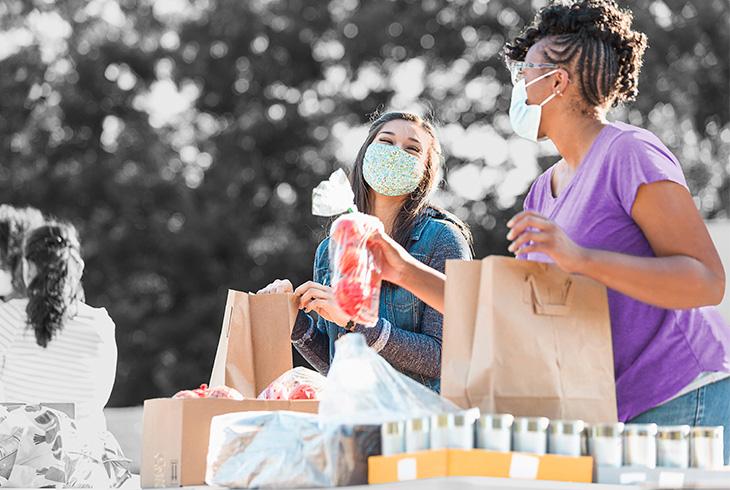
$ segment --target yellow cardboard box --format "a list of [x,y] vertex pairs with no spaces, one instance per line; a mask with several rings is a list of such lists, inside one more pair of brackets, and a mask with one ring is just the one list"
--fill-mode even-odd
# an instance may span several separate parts
[[591,483],[593,474],[593,459],[589,457],[573,457],[554,455],[538,455],[496,452],[477,449],[471,450],[461,450],[447,449],[389,456],[377,456],[369,458],[368,474],[370,484],[388,483],[420,479],[453,476],[478,476]]

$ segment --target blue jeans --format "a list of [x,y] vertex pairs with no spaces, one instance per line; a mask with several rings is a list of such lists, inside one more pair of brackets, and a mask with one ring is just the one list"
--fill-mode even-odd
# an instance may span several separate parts
[[724,426],[724,457],[726,465],[730,464],[730,378],[726,378],[698,389],[641,414],[629,421],[631,423],[655,423],[659,425],[720,426]]

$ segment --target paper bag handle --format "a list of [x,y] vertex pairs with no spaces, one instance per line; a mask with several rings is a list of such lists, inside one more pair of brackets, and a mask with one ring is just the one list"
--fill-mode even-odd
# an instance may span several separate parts
[[548,316],[567,316],[570,312],[574,292],[573,281],[569,278],[565,281],[563,303],[548,303],[543,299],[538,286],[537,281],[534,275],[531,274],[527,276],[525,283],[529,297],[533,306],[534,314]]

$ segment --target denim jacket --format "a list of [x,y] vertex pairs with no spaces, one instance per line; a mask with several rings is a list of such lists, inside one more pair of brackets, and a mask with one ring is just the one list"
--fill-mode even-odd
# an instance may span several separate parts
[[[370,346],[378,352],[395,368],[435,391],[440,391],[441,349],[443,316],[405,289],[384,282],[381,290],[378,323],[372,328],[356,325],[354,331],[362,333]],[[471,248],[463,234],[454,223],[454,216],[428,207],[417,220],[406,248],[410,254],[423,263],[444,273],[446,260],[456,259],[468,260],[472,258]],[[320,317],[316,321],[309,315],[300,311],[292,333],[292,342],[305,359],[321,373],[326,374],[335,352],[335,341],[348,331]],[[329,237],[319,244],[316,254],[314,266],[314,282],[330,286],[330,269],[328,248]]]

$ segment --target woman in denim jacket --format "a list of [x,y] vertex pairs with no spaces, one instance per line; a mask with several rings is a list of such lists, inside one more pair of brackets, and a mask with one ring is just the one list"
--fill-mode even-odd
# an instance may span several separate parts
[[[465,224],[454,216],[431,205],[431,197],[440,180],[441,149],[433,127],[419,116],[410,113],[390,112],[382,115],[371,126],[367,139],[359,151],[351,176],[357,209],[380,218],[387,233],[421,263],[443,272],[447,259],[471,259],[471,235]],[[301,309],[292,332],[292,342],[307,361],[321,373],[326,374],[334,355],[335,341],[348,332],[362,333],[370,346],[398,370],[437,392],[440,388],[442,315],[406,290],[389,283],[383,283],[380,298],[379,319],[375,327],[369,328],[353,323],[337,304],[331,286],[327,237],[317,248],[314,265],[314,279],[294,290],[289,280],[277,280],[259,293],[294,292],[299,299]],[[316,320],[309,315],[313,310],[319,315]]]

